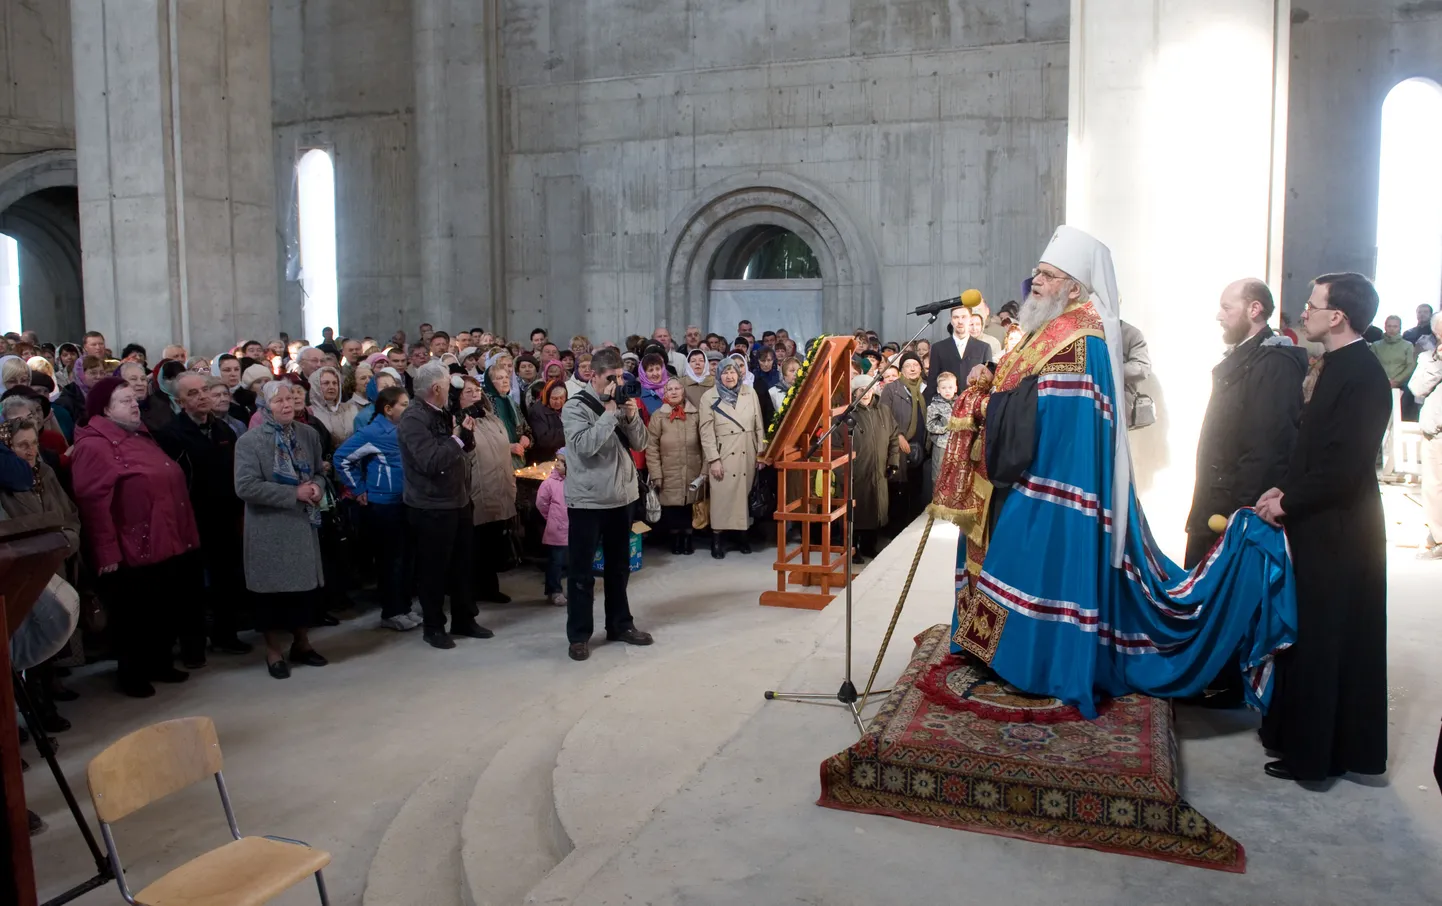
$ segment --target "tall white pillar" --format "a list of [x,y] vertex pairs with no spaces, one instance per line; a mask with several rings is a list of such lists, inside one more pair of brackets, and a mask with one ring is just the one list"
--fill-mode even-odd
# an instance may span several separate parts
[[479,326],[497,333],[506,331],[502,284],[500,210],[494,195],[499,182],[498,84],[492,67],[497,59],[496,0],[414,0],[413,14],[416,93],[415,122],[419,235],[421,256],[422,308],[406,317],[408,326],[424,320],[456,330]]
[[271,105],[269,4],[260,0],[71,0],[76,102],[76,135],[86,326],[104,332],[117,352],[120,343],[141,342],[156,358],[164,344],[179,340],[194,354],[213,355],[243,338],[274,335],[278,318]]
[[1216,316],[1220,292],[1235,279],[1258,276],[1280,294],[1290,0],[1072,0],[1067,222],[1093,234],[1113,249],[1123,319],[1139,328],[1148,341],[1154,372],[1149,388],[1159,405],[1158,423],[1130,434],[1138,490],[1156,536],[1171,553],[1180,556],[1194,476],[1196,443],[1211,384],[1210,371],[1224,351]]

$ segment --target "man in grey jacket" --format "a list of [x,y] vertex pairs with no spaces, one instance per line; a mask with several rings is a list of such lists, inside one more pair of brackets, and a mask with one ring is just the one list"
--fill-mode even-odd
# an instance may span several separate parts
[[613,396],[623,377],[620,353],[613,348],[600,348],[592,358],[592,380],[565,403],[561,416],[567,451],[566,501],[569,519],[568,547],[570,560],[567,631],[570,658],[580,661],[589,658],[589,642],[594,629],[594,579],[589,565],[600,542],[604,559],[605,624],[607,639],[635,645],[651,645],[652,635],[636,630],[627,599],[631,510],[639,495],[637,471],[629,451],[645,449],[648,436],[635,398],[618,405]]
[[[1424,437],[1421,447],[1421,487],[1424,512],[1429,528],[1429,534],[1417,556],[1421,559],[1442,559],[1442,391],[1437,390],[1442,381],[1442,351],[1437,349],[1423,351],[1419,349],[1415,368],[1406,386],[1421,405],[1419,425]],[[1433,335],[1442,335],[1442,312],[1432,317],[1431,328]]]
[[[397,428],[404,480],[403,498],[415,547],[415,563],[423,616],[423,638],[436,649],[454,649],[453,635],[489,639],[494,633],[476,623],[478,610],[472,594],[470,552],[471,538],[471,502],[467,484],[469,465],[467,451],[475,421],[469,416],[454,424],[444,407],[449,391],[449,372],[446,366],[435,361],[418,367],[414,381],[417,399],[405,412]],[[443,602],[448,589],[451,601],[451,630],[447,634]]]

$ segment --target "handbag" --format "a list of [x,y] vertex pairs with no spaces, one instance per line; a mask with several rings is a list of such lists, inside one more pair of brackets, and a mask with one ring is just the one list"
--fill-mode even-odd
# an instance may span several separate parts
[[1148,394],[1138,392],[1133,397],[1131,402],[1128,429],[1133,430],[1149,426],[1156,422],[1156,409],[1154,401]]
[[748,499],[748,509],[750,517],[753,523],[774,517],[776,509],[775,492],[769,486],[763,475],[756,475]]
[[648,480],[644,485],[643,498],[644,496],[645,521],[649,524],[655,525],[661,521],[661,504],[652,484]]
[[704,530],[710,527],[709,513],[708,482],[703,482],[697,493],[697,499],[692,505],[692,526],[694,530]]

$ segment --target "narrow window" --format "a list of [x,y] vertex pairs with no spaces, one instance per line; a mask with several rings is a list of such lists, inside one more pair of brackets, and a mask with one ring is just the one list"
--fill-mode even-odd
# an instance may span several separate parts
[[1398,83],[1389,93],[1382,107],[1381,151],[1377,245],[1376,283],[1382,303],[1376,319],[1380,325],[1386,315],[1401,313],[1406,324],[1414,307],[1425,303],[1436,307],[1442,288],[1442,166],[1438,159],[1438,149],[1442,147],[1442,87],[1429,79],[1415,78]]
[[19,250],[17,241],[8,235],[0,234],[0,333],[22,331],[21,303],[20,297]]
[[335,188],[334,169],[331,157],[325,150],[313,149],[303,155],[297,165],[300,268],[300,280],[304,296],[303,321],[305,336],[313,345],[321,342],[323,328],[330,327],[338,332],[338,288],[335,215]]

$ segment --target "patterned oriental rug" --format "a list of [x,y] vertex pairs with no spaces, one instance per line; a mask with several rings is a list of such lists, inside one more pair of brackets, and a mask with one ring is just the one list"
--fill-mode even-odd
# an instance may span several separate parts
[[861,741],[821,764],[821,806],[1057,845],[1082,847],[1234,872],[1245,871],[1244,848],[1181,799],[1177,785],[1177,748],[1172,731],[1170,702],[1138,695],[1114,699],[1102,706],[1098,720],[1087,722],[1077,710],[1052,699],[1034,698],[1007,686],[976,661],[949,653],[948,626],[936,626],[918,636],[912,660]]

